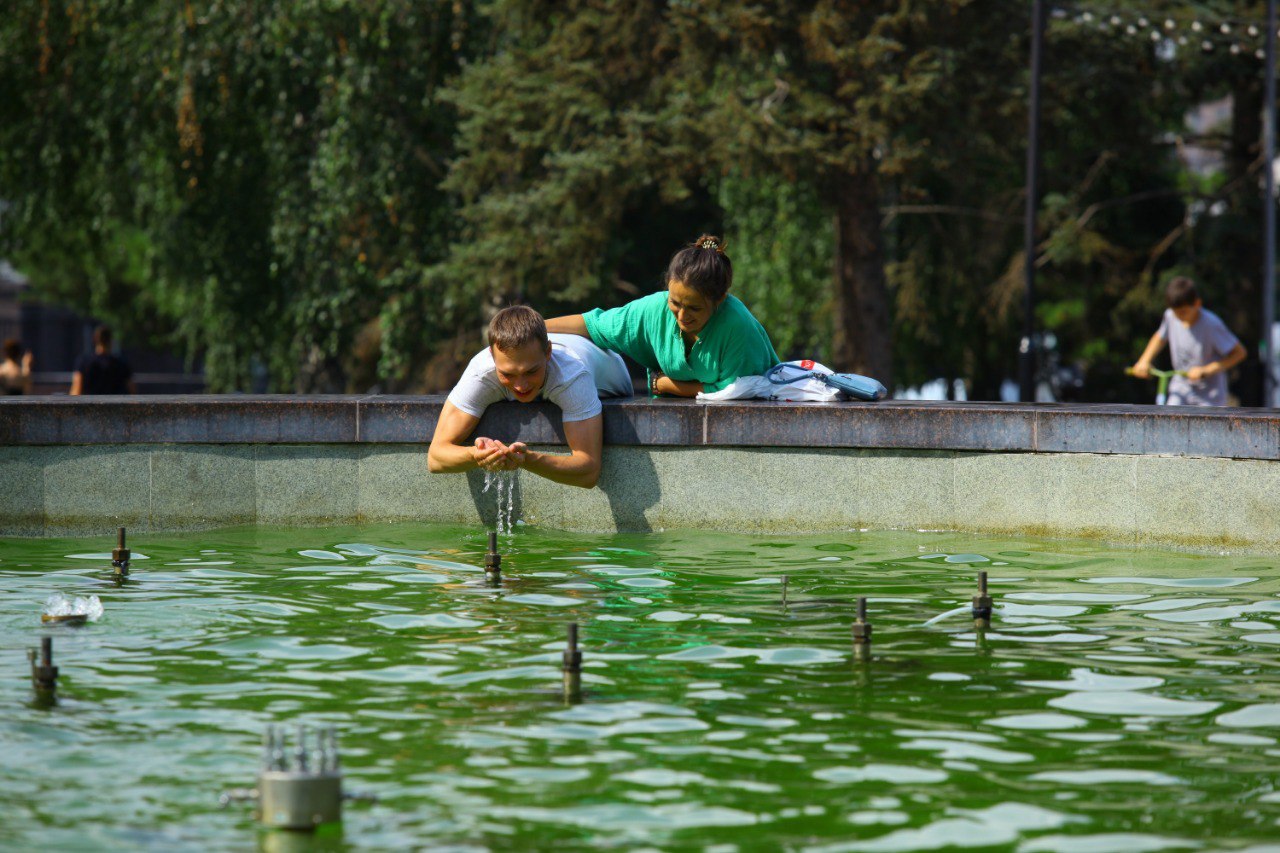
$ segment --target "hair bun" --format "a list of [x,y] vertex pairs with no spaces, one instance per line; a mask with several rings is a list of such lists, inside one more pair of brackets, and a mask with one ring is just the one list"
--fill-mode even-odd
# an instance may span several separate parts
[[709,249],[714,250],[720,253],[724,253],[724,244],[721,239],[713,235],[704,234],[697,239],[692,245],[698,249]]
[[705,233],[678,251],[672,258],[668,266],[666,277],[668,283],[675,281],[681,282],[712,302],[717,303],[724,299],[732,283],[732,264],[725,250],[725,241],[717,236]]

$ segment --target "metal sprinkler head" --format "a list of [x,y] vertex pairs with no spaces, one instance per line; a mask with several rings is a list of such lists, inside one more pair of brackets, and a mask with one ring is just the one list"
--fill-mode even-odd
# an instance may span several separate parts
[[578,646],[578,626],[576,622],[567,624],[567,641],[566,648],[563,654],[563,668],[567,671],[581,671],[582,654]]
[[990,627],[993,610],[993,602],[988,592],[988,579],[986,571],[979,571],[978,576],[979,593],[972,598],[972,614],[976,629],[984,630]]
[[286,742],[286,733],[282,726],[268,725],[263,737],[261,765],[256,788],[236,789],[221,794],[220,803],[223,807],[234,801],[248,801],[257,803],[256,817],[265,826],[278,829],[312,830],[323,824],[340,822],[342,801],[355,799],[373,800],[373,796],[343,792],[336,734],[332,726],[314,732],[312,751],[307,751],[308,729],[303,725],[298,726],[291,765]]
[[578,623],[568,623],[567,630],[567,644],[562,656],[564,694],[566,703],[575,704],[581,700],[581,675],[582,653],[578,646]]
[[852,627],[853,650],[855,660],[864,661],[869,660],[872,634],[872,626],[867,620],[867,599],[860,596],[857,600],[857,620]]
[[48,705],[54,704],[56,700],[57,681],[59,676],[59,670],[53,663],[52,637],[42,637],[39,653],[34,649],[28,649],[28,659],[31,665],[32,683],[38,703]]
[[118,527],[117,547],[112,551],[112,565],[116,575],[123,577],[128,575],[131,556],[131,552],[126,546],[126,528]]
[[495,586],[501,584],[501,556],[498,551],[496,530],[490,530],[488,534],[488,548],[485,558],[485,572],[486,582]]

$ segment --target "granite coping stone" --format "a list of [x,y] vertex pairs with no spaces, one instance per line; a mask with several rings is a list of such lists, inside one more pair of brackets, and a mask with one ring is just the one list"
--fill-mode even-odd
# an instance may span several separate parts
[[[973,403],[892,400],[875,403],[788,403],[764,401],[700,404],[690,400],[604,400],[606,444],[648,446],[812,447],[1005,452],[1050,452],[1192,456],[1280,460],[1280,409],[1201,408],[1128,405]],[[124,397],[0,397],[0,446],[123,444],[423,444],[429,441],[445,399],[437,395],[153,395]],[[476,432],[532,444],[563,444],[560,410],[549,404],[498,403],[488,409]]]

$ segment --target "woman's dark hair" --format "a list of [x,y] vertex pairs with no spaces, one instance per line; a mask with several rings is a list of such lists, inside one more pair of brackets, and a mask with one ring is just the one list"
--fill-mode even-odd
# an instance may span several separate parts
[[17,362],[23,356],[25,349],[18,339],[14,338],[4,340],[3,347],[4,358]]
[[489,324],[488,333],[488,341],[491,346],[508,353],[513,351],[529,343],[537,343],[540,349],[545,350],[548,345],[548,335],[544,319],[538,312],[527,306],[511,306],[496,313]]
[[1178,308],[1192,305],[1200,298],[1194,283],[1190,278],[1180,276],[1171,279],[1166,287],[1166,303],[1169,308]]
[[724,241],[716,236],[704,234],[691,244],[677,252],[670,261],[666,278],[667,282],[678,281],[694,290],[709,301],[717,303],[725,298],[732,284],[733,275],[731,262],[724,250]]

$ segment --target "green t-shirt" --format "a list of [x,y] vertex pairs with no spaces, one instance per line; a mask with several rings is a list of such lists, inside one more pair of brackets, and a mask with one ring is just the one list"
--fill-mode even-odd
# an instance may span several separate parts
[[700,332],[687,358],[682,336],[674,316],[667,306],[668,294],[664,289],[614,309],[595,309],[583,315],[588,334],[597,346],[624,354],[651,371],[658,370],[677,381],[700,381],[708,394],[721,390],[740,377],[763,374],[779,360],[765,329],[740,300],[729,294]]

